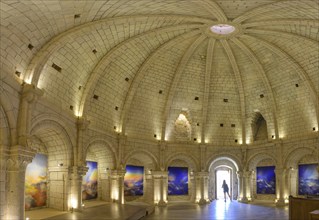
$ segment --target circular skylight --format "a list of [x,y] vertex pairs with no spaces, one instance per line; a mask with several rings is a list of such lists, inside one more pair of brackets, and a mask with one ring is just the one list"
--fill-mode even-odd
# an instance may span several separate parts
[[225,35],[232,33],[234,30],[235,32],[235,27],[227,24],[216,24],[218,25],[214,25],[210,27],[210,30],[214,33],[218,34]]

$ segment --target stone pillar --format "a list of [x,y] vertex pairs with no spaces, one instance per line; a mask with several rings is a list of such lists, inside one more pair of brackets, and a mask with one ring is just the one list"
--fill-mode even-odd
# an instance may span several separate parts
[[69,210],[81,212],[82,210],[82,181],[83,177],[86,173],[88,170],[88,168],[83,166],[74,166],[69,168],[71,188],[70,189],[70,195]]
[[124,178],[126,171],[124,170],[112,170],[111,175],[111,197],[112,201],[120,204],[124,204],[125,200],[124,199]]
[[277,198],[276,205],[279,206],[284,206],[285,204],[284,191],[285,193],[285,186],[287,185],[286,180],[286,170],[281,168],[277,168],[275,169],[276,179],[276,192]]
[[246,203],[248,202],[247,193],[247,171],[238,171],[237,173],[239,181],[239,186],[241,198],[238,200],[241,202]]
[[190,178],[189,181],[191,185],[191,196],[190,201],[195,203],[196,201],[196,181],[195,176],[193,171],[190,171],[189,178]]
[[84,149],[84,139],[85,133],[87,129],[90,122],[85,118],[83,117],[79,117],[77,121],[77,143],[75,148],[74,149],[74,166],[86,166],[86,155]]
[[7,150],[7,146],[2,146],[4,145],[0,146],[0,219],[6,219],[7,214],[6,216],[7,211],[6,207],[7,201],[6,196],[7,198],[6,191],[7,178],[6,173],[7,161],[9,157],[9,151]]
[[153,181],[152,170],[147,170],[145,171],[144,188],[144,195],[143,197],[145,202],[152,204],[154,204],[154,185]]
[[207,172],[200,172],[196,173],[196,202],[201,205],[204,204],[209,203],[208,194],[208,181],[209,173]]
[[154,190],[154,203],[159,206],[166,206],[167,202],[167,196],[168,178],[168,172],[166,171],[153,171]]
[[18,144],[23,146],[27,146],[27,140],[29,136],[29,132],[31,121],[32,115],[32,111],[35,104],[39,97],[43,95],[43,91],[30,84],[23,84],[22,87],[22,92],[20,104],[19,108],[18,121],[17,131],[18,133]]
[[18,220],[25,219],[24,212],[24,206],[25,180],[25,176],[26,166],[33,161],[32,160],[35,155],[35,151],[31,149],[26,148],[23,146],[17,145],[12,147],[10,151],[10,155],[7,164],[7,174],[8,178],[7,195],[7,210],[5,220]]

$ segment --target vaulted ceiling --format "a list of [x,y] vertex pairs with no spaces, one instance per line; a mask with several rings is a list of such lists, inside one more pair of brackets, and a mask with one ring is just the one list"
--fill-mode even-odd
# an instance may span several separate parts
[[[125,0],[83,1],[28,0],[24,1],[2,0],[1,5],[1,79],[14,87],[24,81],[35,85],[44,91],[44,99],[57,109],[87,118],[91,122],[90,126],[108,132],[122,132],[131,137],[150,138],[174,140],[174,125],[180,113],[185,114],[191,127],[191,139],[195,138],[200,142],[229,144],[237,140],[248,143],[252,141],[252,124],[257,114],[261,114],[267,123],[268,136],[276,138],[292,137],[307,134],[318,128],[319,59],[319,3],[315,0],[282,1],[278,0],[219,0]],[[220,25],[228,25],[235,29],[231,34],[213,33],[210,28],[214,25],[220,31]]]

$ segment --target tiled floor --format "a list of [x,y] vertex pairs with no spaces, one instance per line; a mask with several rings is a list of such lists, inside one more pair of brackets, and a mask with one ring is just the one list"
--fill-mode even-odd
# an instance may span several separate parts
[[[282,220],[288,220],[288,207],[277,207],[272,203],[262,202],[250,204],[246,204],[235,201],[232,202],[228,201],[226,202],[222,201],[214,201],[210,204],[201,206],[188,202],[171,202],[165,207],[156,207],[153,213],[141,219],[144,220],[209,220],[213,219],[220,220]],[[59,220],[100,220],[104,219],[107,220],[128,219],[132,220],[139,219],[140,214],[147,209],[153,208],[145,204],[133,202],[122,205],[111,203],[107,203],[99,201],[95,201],[95,202],[87,204],[85,210],[81,213],[60,212],[49,209],[27,212],[31,220],[36,219]]]
[[195,220],[209,220],[213,219],[220,220],[282,220],[288,220],[288,206],[280,208],[271,203],[260,203],[248,204],[240,203],[236,201],[231,202],[227,201],[226,203],[221,200],[219,201],[214,201],[208,205],[200,206],[195,204],[189,203],[183,202],[185,203],[170,203],[167,207],[163,208],[156,207],[155,212],[147,217],[143,218],[143,220],[186,220],[190,219]]

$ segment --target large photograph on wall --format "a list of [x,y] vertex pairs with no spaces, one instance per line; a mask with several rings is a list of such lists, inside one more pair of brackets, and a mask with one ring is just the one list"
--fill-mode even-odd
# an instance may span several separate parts
[[97,191],[98,179],[98,172],[97,167],[98,169],[98,163],[96,162],[91,161],[87,161],[85,165],[89,168],[85,176],[83,177],[82,182],[82,200],[85,200],[96,199],[98,195]]
[[127,196],[138,196],[143,195],[143,184],[144,168],[143,166],[139,166],[127,165],[126,168],[126,173],[124,177],[124,195]]
[[275,170],[275,166],[267,166],[263,167],[257,167],[257,194],[275,194],[276,192],[276,181]]
[[32,163],[28,164],[25,175],[25,209],[28,210],[32,208],[41,207],[46,206],[47,194],[47,173],[48,159],[46,155],[42,154],[36,154],[34,160],[33,158]]
[[188,168],[186,167],[168,167],[168,195],[188,195]]
[[298,174],[299,178],[298,185],[298,191],[299,195],[319,195],[319,179],[318,164],[302,164],[304,165],[299,165]]

